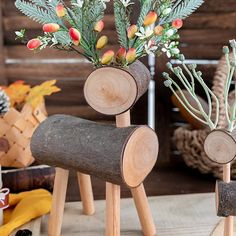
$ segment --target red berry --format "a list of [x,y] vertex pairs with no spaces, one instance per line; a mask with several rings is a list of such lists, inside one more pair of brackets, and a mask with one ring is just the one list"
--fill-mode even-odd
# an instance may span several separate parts
[[61,3],[57,5],[56,8],[56,13],[59,18],[61,18],[65,16],[66,15],[66,11],[63,5],[63,3],[62,5]]
[[95,31],[100,32],[103,30],[105,25],[103,21],[101,20],[99,21],[95,24],[94,29]]
[[79,31],[78,30],[74,28],[70,28],[69,30],[69,34],[72,40],[75,41],[80,42],[81,35]]
[[178,29],[180,29],[183,25],[183,21],[181,19],[177,19],[172,22],[172,27]]
[[158,17],[157,13],[153,11],[152,11],[148,13],[144,20],[144,25],[147,26],[151,25],[151,24],[155,23]]
[[36,39],[31,39],[27,44],[27,48],[30,50],[35,50],[39,48],[42,43],[39,39],[35,38]]
[[126,58],[126,49],[122,47],[118,50],[118,51],[116,55],[116,60],[117,62],[121,62],[125,60]]
[[58,24],[54,23],[47,23],[49,24],[44,24],[43,27],[43,31],[47,33],[53,33],[57,32],[60,28],[60,26]]

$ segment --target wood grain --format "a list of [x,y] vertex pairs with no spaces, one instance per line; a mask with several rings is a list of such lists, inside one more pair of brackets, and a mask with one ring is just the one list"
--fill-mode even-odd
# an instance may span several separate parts
[[37,128],[31,140],[31,149],[33,154],[37,161],[49,165],[66,169],[71,169],[100,178],[108,182],[119,185],[123,183],[130,187],[135,187],[141,184],[146,177],[150,172],[155,164],[158,152],[158,142],[156,134],[148,126],[132,126],[118,129],[113,125],[106,125],[97,123],[79,118],[63,115],[56,115],[50,117]]
[[67,186],[69,174],[69,171],[60,168],[56,168],[56,173],[55,177],[53,193],[52,202],[52,206],[50,214],[49,222],[48,227],[48,236],[60,236],[61,234],[61,229],[63,221],[64,206],[65,204]]

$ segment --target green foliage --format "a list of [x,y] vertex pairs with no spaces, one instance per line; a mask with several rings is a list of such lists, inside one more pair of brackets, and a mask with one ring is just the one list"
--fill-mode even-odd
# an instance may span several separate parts
[[115,21],[116,29],[118,37],[119,42],[121,46],[127,49],[129,48],[129,41],[127,35],[127,30],[130,26],[130,22],[128,9],[124,6],[120,0],[115,0],[114,3],[114,9]]
[[[44,7],[42,7],[45,1],[41,0],[36,2],[38,2],[37,5],[32,2],[27,2],[23,0],[16,0],[15,5],[21,12],[30,18],[39,23],[45,24],[46,23],[61,23],[60,18],[59,20],[55,13],[53,13]],[[39,6],[40,4],[41,6],[41,7]]]
[[[106,6],[107,0],[85,0],[81,1],[75,0],[70,0],[70,4],[67,5],[63,0],[16,0],[15,5],[21,12],[33,20],[42,24],[51,23],[56,23],[60,26],[57,33],[46,33],[42,36],[36,36],[42,43],[38,49],[40,50],[48,46],[54,47],[62,50],[71,51],[75,51],[84,56],[96,66],[101,66],[103,50],[96,49],[96,45],[101,33],[94,30],[95,24],[104,18],[104,13]],[[131,47],[136,53],[136,60],[148,54],[158,55],[162,52],[166,52],[167,54],[172,56],[178,54],[177,43],[178,39],[177,30],[172,27],[170,23],[173,19],[186,17],[202,4],[204,0],[139,0],[141,8],[140,14],[136,23],[137,27],[133,35],[128,38],[128,29],[131,25],[130,18],[132,7],[135,3],[135,0],[114,0],[114,10],[116,31],[120,45],[128,51]],[[155,23],[164,29],[159,32],[152,30],[148,25],[144,25],[144,20],[150,11],[154,11],[158,14],[158,19]],[[74,42],[69,34],[69,28],[74,28],[79,31],[81,37],[79,42]],[[62,18],[57,17],[56,8],[59,3],[63,4],[65,10],[65,14]],[[124,59],[121,65],[114,60],[110,62],[121,66],[127,66],[128,60]],[[18,39],[25,38],[23,32],[17,30],[16,34]]]
[[53,34],[53,35],[57,42],[59,44],[63,46],[68,46],[72,44],[72,42],[70,38],[68,37],[68,33],[65,31],[60,31]]
[[190,15],[198,8],[204,3],[204,0],[180,0],[182,1],[177,1],[176,0],[177,4],[174,4],[174,8],[172,9],[172,13],[167,17],[165,21],[168,22],[170,22],[176,19],[181,18],[179,19],[184,19]]

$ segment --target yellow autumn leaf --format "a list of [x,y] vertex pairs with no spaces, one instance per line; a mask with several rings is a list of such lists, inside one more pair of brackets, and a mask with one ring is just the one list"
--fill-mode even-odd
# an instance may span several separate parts
[[11,86],[5,87],[3,88],[7,95],[9,96],[10,100],[11,107],[13,107],[18,104],[24,103],[27,95],[28,94],[30,90],[30,86],[24,84],[24,81],[17,81],[10,85]]
[[26,98],[26,102],[30,104],[33,108],[34,109],[41,103],[44,101],[44,97],[47,96],[48,96],[54,93],[61,91],[61,89],[56,86],[55,87],[56,80],[51,80],[45,82],[40,85],[33,87],[30,91],[27,97]]

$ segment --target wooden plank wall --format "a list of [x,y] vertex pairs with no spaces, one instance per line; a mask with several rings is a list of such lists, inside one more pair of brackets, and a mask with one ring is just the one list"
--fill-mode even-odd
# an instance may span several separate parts
[[[94,120],[113,120],[113,118],[101,115],[89,108],[84,99],[82,90],[85,79],[89,73],[93,70],[92,66],[82,58],[76,54],[69,54],[64,52],[48,49],[36,54],[29,51],[25,47],[15,40],[14,31],[24,27],[29,30],[28,35],[30,38],[41,33],[41,26],[33,22],[26,17],[21,15],[14,5],[14,0],[1,0],[0,25],[0,71],[1,83],[11,83],[17,80],[24,80],[32,85],[40,83],[48,79],[58,79],[58,86],[62,88],[62,92],[47,99],[47,106],[50,114],[63,113],[79,116]],[[181,39],[181,49],[188,59],[192,59],[196,61],[205,74],[205,78],[211,83],[217,61],[221,55],[221,48],[230,39],[236,37],[236,0],[206,0],[206,2],[198,11],[185,21],[184,28],[180,31]],[[157,58],[157,73],[156,77],[157,87],[157,109],[156,114],[157,130],[161,145],[160,162],[164,163],[168,163],[173,160],[173,155],[174,147],[171,143],[171,136],[174,129],[184,123],[179,115],[177,110],[172,107],[170,100],[170,93],[163,85],[163,81],[161,77],[161,72],[165,70],[166,57]],[[147,98],[145,95],[132,110],[134,123],[146,123],[147,105]],[[106,28],[104,33],[109,36],[110,42],[112,48],[117,48],[117,40],[114,31],[114,19],[111,5],[110,4],[106,17]]]

